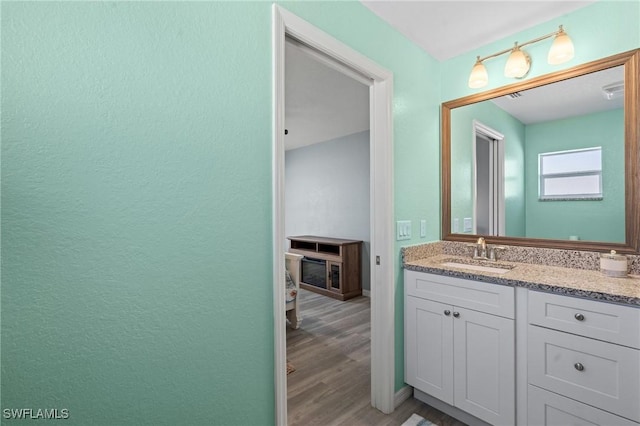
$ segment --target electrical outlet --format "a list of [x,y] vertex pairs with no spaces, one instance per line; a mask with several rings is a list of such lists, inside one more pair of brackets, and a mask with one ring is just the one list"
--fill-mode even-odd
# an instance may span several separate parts
[[421,220],[420,223],[420,236],[421,238],[425,238],[426,236],[426,220]]
[[459,218],[454,218],[453,223],[453,233],[459,233]]
[[465,233],[469,233],[472,232],[472,218],[464,218],[463,221],[464,231]]
[[407,240],[411,239],[411,221],[397,221],[397,240]]

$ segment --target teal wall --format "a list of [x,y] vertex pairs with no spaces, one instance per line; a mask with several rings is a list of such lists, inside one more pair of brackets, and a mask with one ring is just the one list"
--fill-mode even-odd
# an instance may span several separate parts
[[[268,4],[237,3],[111,2],[2,2],[2,408],[68,408],[72,425],[265,424],[274,417],[271,264],[271,87],[270,8]],[[247,252],[252,253],[249,269]]]
[[499,132],[504,135],[505,159],[505,231],[508,236],[525,236],[524,158],[525,134],[525,126],[518,120],[498,107],[493,103],[488,101],[454,109],[451,112],[451,165],[451,184],[452,190],[451,199],[452,223],[454,218],[458,218],[460,225],[458,233],[463,233],[463,217],[474,217],[473,194],[474,179],[473,172],[473,146],[475,142],[473,131],[473,121],[475,120]]
[[[526,182],[526,235],[538,238],[567,239],[573,234],[582,240],[620,242],[625,241],[624,144],[624,110],[619,109],[609,111],[526,126],[525,158]],[[538,153],[586,148],[602,146],[602,159],[603,199],[598,201],[538,201]]]
[[[2,2],[2,373],[1,382],[2,408],[68,408],[72,425],[272,424],[274,414],[271,210],[271,4],[267,2]],[[427,241],[439,237],[439,200],[438,63],[357,2],[290,2],[284,6],[394,72],[395,203],[398,217],[428,220]],[[397,245],[396,293],[396,389],[403,385],[402,286]],[[247,268],[247,252],[251,253],[251,268]]]

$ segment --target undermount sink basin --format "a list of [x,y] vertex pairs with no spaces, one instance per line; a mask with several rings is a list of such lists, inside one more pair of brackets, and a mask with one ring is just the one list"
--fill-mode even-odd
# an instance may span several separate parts
[[475,264],[470,264],[453,261],[443,262],[442,265],[445,266],[458,268],[479,271],[499,274],[503,274],[510,271],[514,267],[502,265],[490,266]]

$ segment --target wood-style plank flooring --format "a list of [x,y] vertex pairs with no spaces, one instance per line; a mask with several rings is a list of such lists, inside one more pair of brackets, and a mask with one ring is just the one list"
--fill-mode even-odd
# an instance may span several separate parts
[[288,421],[290,426],[304,425],[379,426],[400,425],[415,412],[438,426],[464,426],[464,424],[413,398],[408,399],[391,414],[387,416],[370,405],[370,298],[358,297],[344,302],[301,289],[299,295],[301,307],[302,324],[298,330],[287,329],[287,359],[297,370],[288,375]]

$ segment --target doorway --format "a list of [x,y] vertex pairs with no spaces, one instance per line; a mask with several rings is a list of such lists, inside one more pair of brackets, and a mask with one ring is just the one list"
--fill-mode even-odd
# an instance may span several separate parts
[[273,261],[274,351],[274,368],[276,425],[287,425],[286,342],[284,270],[285,233],[284,228],[284,83],[285,37],[290,37],[349,68],[371,80],[370,92],[370,172],[371,300],[371,405],[385,413],[391,413],[394,408],[394,384],[395,380],[394,353],[395,348],[394,323],[395,282],[393,250],[392,120],[391,107],[393,74],[352,49],[279,6],[273,5],[273,97],[274,101],[273,116]]
[[505,232],[504,173],[504,135],[475,120],[473,126],[474,148],[474,234],[490,236],[504,236]]
[[[288,324],[286,332],[287,366],[291,373],[287,375],[287,407],[288,425],[325,424],[343,422],[359,410],[370,408],[370,298],[358,295],[359,290],[369,294],[370,252],[370,122],[369,94],[371,81],[325,56],[287,37],[285,56],[285,233],[285,246],[298,250],[308,248],[310,240],[287,241],[291,236],[309,236],[320,238],[321,244],[306,252],[293,252],[307,256],[301,259],[301,287],[294,302],[298,319]],[[331,246],[335,238],[343,239],[346,245]],[[359,241],[349,245],[346,240]],[[348,409],[342,405],[349,400]]]

